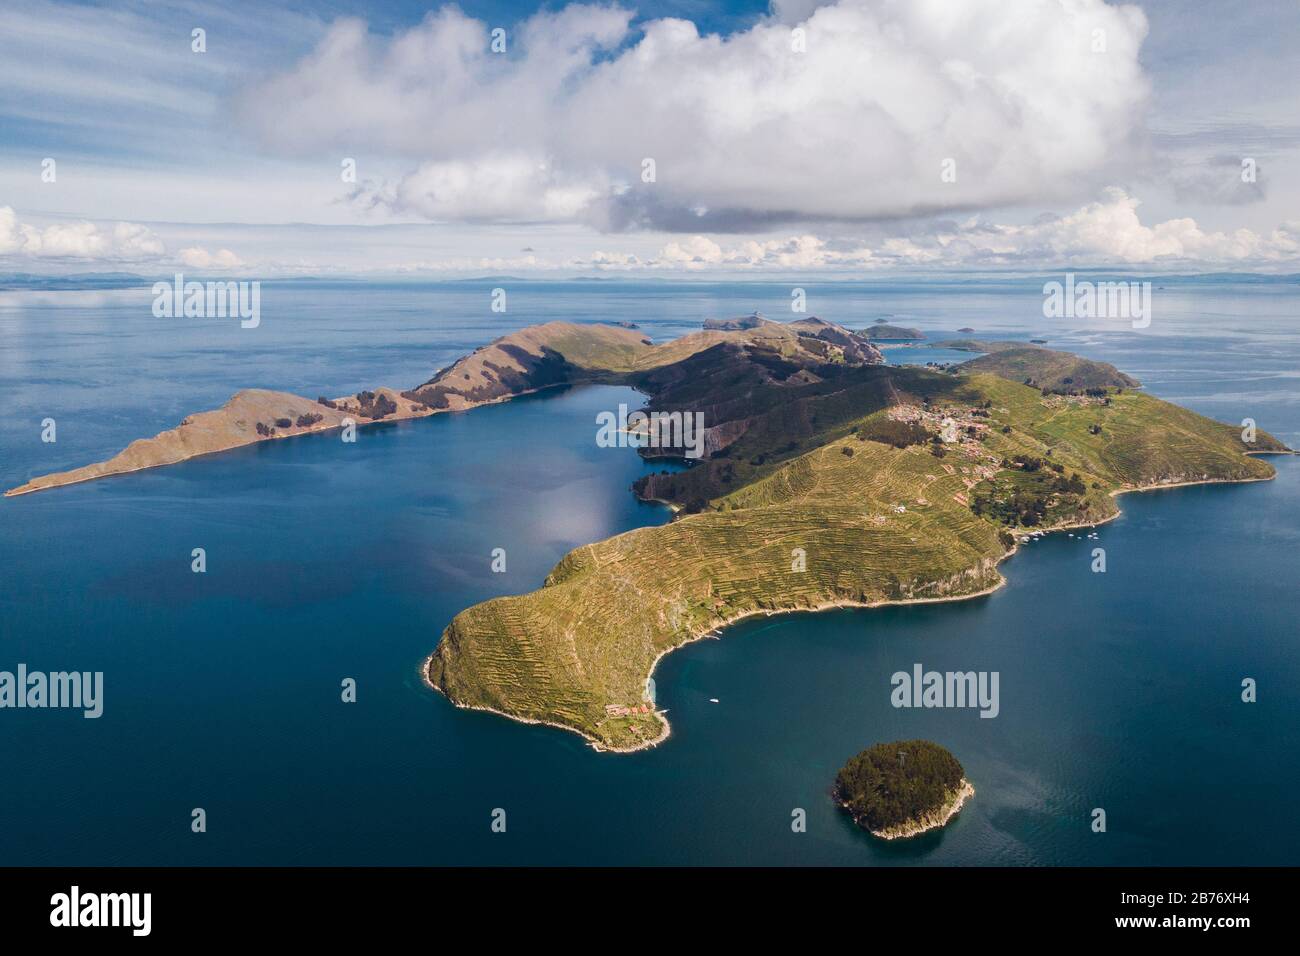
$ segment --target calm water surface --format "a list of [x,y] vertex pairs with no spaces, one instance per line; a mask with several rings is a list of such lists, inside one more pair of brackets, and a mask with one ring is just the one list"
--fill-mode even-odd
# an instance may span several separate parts
[[[104,670],[105,712],[98,721],[61,711],[0,711],[0,863],[453,863],[1186,864],[1300,862],[1293,795],[1300,787],[1300,642],[1295,625],[1300,564],[1300,462],[1277,458],[1278,481],[1130,495],[1095,543],[1059,534],[1032,543],[1003,565],[1008,587],[972,602],[750,620],[667,657],[655,677],[675,733],[662,748],[631,756],[596,755],[575,735],[456,709],[421,684],[417,670],[450,617],[473,601],[533,589],[568,548],[668,517],[663,508],[636,503],[627,488],[646,468],[631,450],[595,447],[595,413],[639,400],[629,389],[589,388],[363,431],[354,446],[324,435],[273,443],[134,475],[0,502],[0,668]],[[633,320],[660,341],[693,329],[707,316],[789,310],[787,285],[511,282],[509,315],[488,311],[491,282],[452,284],[266,283],[262,326],[153,319],[147,290],[0,293],[0,382],[10,406],[0,425],[0,484],[101,459],[251,385],[330,396],[379,384],[409,387],[488,339],[535,321]],[[855,327],[881,318],[922,327],[936,340],[971,325],[980,337],[1036,338],[1118,364],[1157,394],[1228,422],[1250,417],[1291,444],[1300,444],[1300,301],[1295,286],[1173,282],[1158,292],[1151,329],[1044,320],[1039,282],[809,287],[811,311]],[[948,829],[899,846],[862,836],[832,805],[827,790],[843,759],[872,742],[916,735],[941,741],[961,759],[979,794]],[[1002,713],[991,721],[971,711],[892,709],[888,676],[917,662],[938,670],[999,670]],[[1240,703],[1242,677],[1258,680],[1259,703]],[[1088,570],[1095,544],[1107,548],[1108,574]],[[207,549],[208,574],[190,573],[191,548]],[[1089,831],[1091,808],[1107,809],[1108,833]],[[339,702],[342,678],[357,679],[358,703]],[[507,834],[489,832],[491,810],[507,809]],[[207,810],[208,833],[189,832],[193,807]],[[57,419],[58,443],[39,442],[44,417]],[[507,573],[489,572],[494,547],[507,549]],[[793,809],[807,810],[808,833],[790,832]]]

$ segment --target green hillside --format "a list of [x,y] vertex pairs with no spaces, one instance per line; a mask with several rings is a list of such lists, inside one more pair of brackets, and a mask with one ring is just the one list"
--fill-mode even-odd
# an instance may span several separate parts
[[1238,481],[1271,478],[1273,468],[1245,452],[1283,449],[1265,434],[1248,450],[1236,430],[1140,392],[1110,388],[1097,395],[1057,395],[993,374],[952,374],[921,369],[822,361],[814,348],[790,369],[752,355],[749,342],[688,350],[689,375],[664,365],[638,383],[652,391],[651,407],[705,407],[707,422],[743,423],[739,436],[713,450],[709,459],[676,476],[656,476],[638,491],[687,508],[666,526],[641,529],[576,549],[558,564],[540,590],[491,600],[457,614],[427,665],[427,678],[456,702],[568,727],[609,749],[636,749],[662,737],[667,724],[645,698],[646,682],[659,655],[743,616],[828,606],[961,597],[987,591],[1002,582],[995,565],[1012,550],[1019,530],[1102,521],[1117,512],[1113,492],[1188,481]]
[[1125,388],[1138,387],[1140,383],[1108,363],[1093,361],[1069,353],[1031,345],[1023,347],[1003,348],[964,363],[963,370],[975,372],[989,372],[1051,391],[1076,392],[1094,388],[1120,387]]

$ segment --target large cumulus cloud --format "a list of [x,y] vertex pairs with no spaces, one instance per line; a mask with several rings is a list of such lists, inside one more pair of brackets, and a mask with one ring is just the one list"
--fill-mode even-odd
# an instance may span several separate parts
[[[867,220],[1049,200],[1104,183],[1139,150],[1148,86],[1137,57],[1147,26],[1140,9],[1088,0],[840,0],[834,3],[789,2],[748,30],[727,36],[701,35],[690,21],[666,18],[636,24],[632,10],[580,4],[537,14],[507,35],[507,54],[491,53],[490,25],[447,6],[395,37],[375,38],[359,20],[337,21],[310,56],[242,91],[234,105],[241,125],[269,149],[299,155],[400,157],[406,173],[358,192],[361,199],[439,221],[581,221],[609,230],[643,227],[695,232],[737,230],[789,221]],[[656,182],[641,182],[642,160],[655,159]],[[944,160],[955,161],[955,183],[940,177]],[[795,49],[794,29],[802,30],[803,53]]]
[[41,227],[20,221],[11,206],[0,206],[0,256],[15,256],[45,258],[115,260],[124,261],[156,259],[165,253],[165,247],[161,239],[148,227],[137,223],[117,222],[110,229],[89,221],[58,222]]

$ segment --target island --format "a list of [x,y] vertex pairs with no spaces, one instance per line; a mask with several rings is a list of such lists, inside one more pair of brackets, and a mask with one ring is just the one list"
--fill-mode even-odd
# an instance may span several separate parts
[[869,340],[875,342],[900,342],[921,340],[925,338],[925,333],[918,329],[890,324],[884,319],[878,319],[875,324],[860,331]]
[[849,759],[837,775],[833,790],[833,797],[852,817],[856,824],[882,839],[907,838],[945,826],[975,793],[958,760],[944,747],[927,740],[906,740],[887,743],[878,743]]
[[940,344],[940,348],[985,353],[981,357],[964,363],[963,368],[968,371],[987,371],[1007,378],[1018,379],[1028,385],[1052,392],[1076,392],[1092,388],[1119,387],[1138,387],[1140,383],[1109,364],[1086,359],[1068,352],[1043,348],[1040,340],[1033,340],[1028,344],[1011,341],[952,340]]
[[987,353],[1033,346],[1020,341],[993,341],[963,338],[959,339],[946,340],[936,343],[935,348],[974,352]]
[[[502,336],[407,390],[377,389],[341,400],[313,400],[277,392],[243,391],[222,409],[190,416],[175,429],[137,442],[111,461],[33,479],[6,494],[22,494],[178,461],[230,447],[334,429],[461,411],[554,387],[596,384],[631,386],[646,395],[648,414],[703,418],[702,454],[684,470],[652,472],[634,484],[634,495],[672,506],[673,520],[578,547],[563,557],[536,590],[477,603],[452,617],[420,669],[425,680],[457,705],[574,731],[600,750],[628,753],[667,740],[669,722],[646,689],[657,663],[667,653],[746,617],[838,607],[958,600],[987,594],[1004,583],[998,567],[1029,533],[1101,523],[1118,515],[1118,494],[1191,483],[1266,481],[1275,471],[1257,455],[1291,451],[1261,430],[1246,444],[1242,431],[1144,393],[1136,381],[1109,364],[1023,344],[944,369],[888,365],[867,337],[815,316],[782,324],[753,315],[734,327],[705,329],[662,343],[620,325],[553,322]],[[640,450],[649,459],[677,454],[671,446]]]

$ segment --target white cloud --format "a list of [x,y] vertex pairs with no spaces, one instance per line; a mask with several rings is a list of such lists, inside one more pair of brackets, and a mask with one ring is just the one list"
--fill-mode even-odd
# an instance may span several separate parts
[[747,239],[719,233],[670,236],[642,233],[596,242],[585,228],[531,225],[514,231],[498,225],[489,231],[429,224],[377,226],[182,226],[167,223],[98,225],[88,222],[20,223],[11,208],[0,206],[0,256],[59,268],[60,263],[95,261],[271,275],[336,274],[367,275],[579,274],[652,272],[705,274],[826,273],[847,275],[885,271],[1040,270],[1099,267],[1148,268],[1154,271],[1209,271],[1224,268],[1279,272],[1300,270],[1300,221],[1286,222],[1268,230],[1211,230],[1191,217],[1143,218],[1140,201],[1120,189],[1113,189],[1064,215],[1043,215],[1026,222],[1008,222],[987,217],[905,222],[763,234]]
[[1139,200],[1118,189],[1108,189],[1103,198],[1063,217],[1043,217],[1027,226],[986,226],[977,222],[933,237],[936,244],[948,254],[947,261],[969,262],[1028,259],[1043,261],[1077,261],[1096,264],[1158,264],[1162,262],[1233,263],[1256,261],[1277,262],[1296,259],[1300,252],[1300,234],[1284,225],[1264,236],[1243,228],[1230,232],[1206,232],[1191,218],[1170,219],[1147,227],[1138,217]]
[[202,247],[195,247],[181,249],[176,255],[181,264],[194,269],[235,269],[243,267],[245,263],[241,258],[229,249],[222,248],[213,253]]
[[875,270],[896,267],[967,268],[1052,268],[1067,262],[1082,267],[1108,266],[1199,267],[1290,265],[1300,262],[1300,223],[1285,223],[1264,236],[1244,228],[1229,232],[1204,231],[1192,218],[1178,218],[1144,226],[1138,215],[1139,202],[1120,189],[1108,189],[1103,198],[1065,216],[1045,216],[1025,225],[991,224],[976,217],[959,224],[939,224],[912,234],[889,236],[878,240],[826,239],[811,234],[725,245],[703,234],[669,242],[655,256],[641,259],[605,250],[579,263],[596,269],[729,270]]
[[468,256],[450,257],[442,259],[426,260],[404,263],[389,271],[399,274],[449,274],[554,271],[561,265],[530,254],[516,257]]
[[500,219],[547,221],[572,221],[600,195],[600,190],[590,182],[567,182],[540,157],[516,153],[488,155],[473,162],[454,160],[425,163],[398,184],[394,202],[401,208],[434,220],[478,221]]
[[113,229],[112,247],[116,257],[124,259],[156,258],[164,255],[166,251],[164,243],[153,231],[143,225],[125,222],[117,222]]
[[715,241],[699,235],[684,240],[671,242],[662,249],[654,263],[655,265],[680,266],[687,268],[701,268],[723,264],[725,257],[722,249]]
[[[1097,185],[1113,165],[1135,158],[1149,87],[1137,58],[1147,22],[1136,6],[1109,6],[1100,0],[910,0],[844,0],[820,6],[797,0],[778,4],[777,15],[731,36],[700,35],[692,23],[678,19],[651,20],[632,33],[630,11],[616,7],[575,5],[535,15],[508,37],[509,54],[490,53],[488,25],[447,6],[387,41],[372,37],[356,19],[336,22],[313,52],[287,71],[243,91],[235,113],[264,145],[286,153],[350,155],[361,147],[407,156],[409,173],[376,192],[398,210],[435,219],[583,221],[607,230],[647,227],[689,232],[746,230],[789,221],[865,220],[1042,201]],[[799,18],[807,52],[793,51],[790,22]],[[656,160],[657,182],[640,182],[645,157]],[[941,181],[941,162],[956,160],[956,182]],[[1093,52],[1099,35],[1106,52]]]
[[165,254],[165,246],[161,239],[148,227],[134,223],[118,222],[109,231],[90,221],[58,222],[41,227],[19,222],[13,208],[0,205],[0,255],[11,256],[128,261],[155,259]]

